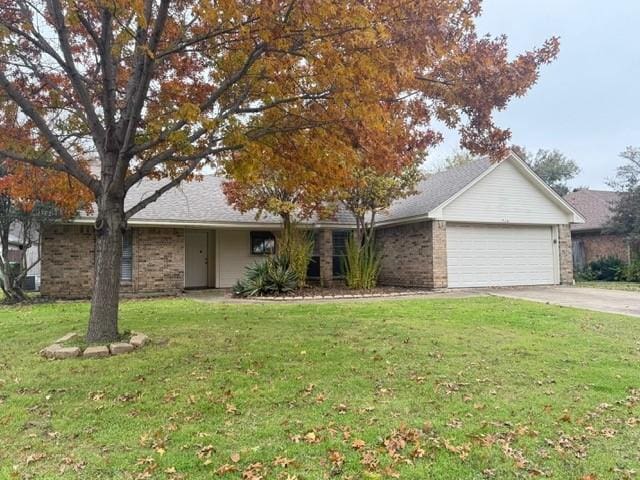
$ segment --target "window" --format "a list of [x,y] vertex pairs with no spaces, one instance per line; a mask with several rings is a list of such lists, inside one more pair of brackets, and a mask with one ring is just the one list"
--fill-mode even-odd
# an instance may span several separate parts
[[276,243],[274,235],[270,232],[265,232],[253,231],[250,232],[251,246],[251,254],[256,255],[267,255],[274,254],[275,252]]
[[122,255],[121,262],[121,274],[120,278],[121,282],[131,282],[133,278],[133,239],[132,230],[127,230],[123,235]]
[[320,278],[320,264],[319,241],[319,236],[318,232],[313,232],[313,248],[311,258],[307,270],[307,277],[309,278],[316,279]]
[[334,278],[344,276],[343,261],[346,249],[346,242],[351,232],[347,230],[339,230],[337,231],[333,231],[333,260],[332,271]]

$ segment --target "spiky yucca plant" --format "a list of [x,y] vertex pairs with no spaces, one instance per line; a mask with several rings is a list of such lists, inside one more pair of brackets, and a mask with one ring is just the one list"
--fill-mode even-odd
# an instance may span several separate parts
[[345,247],[344,266],[346,284],[349,288],[358,289],[371,289],[376,287],[381,265],[381,254],[376,248],[373,238],[362,244],[354,234],[347,239]]
[[270,295],[287,293],[296,289],[298,282],[296,274],[290,267],[287,259],[279,254],[247,267],[244,279],[238,281],[233,288],[233,293],[238,296],[245,297]]

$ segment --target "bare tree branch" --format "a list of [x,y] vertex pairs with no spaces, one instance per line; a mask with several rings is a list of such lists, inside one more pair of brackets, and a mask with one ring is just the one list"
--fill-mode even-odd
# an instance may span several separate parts
[[137,204],[125,212],[125,220],[127,220],[150,204],[154,202],[166,192],[177,186],[190,175],[191,175],[198,165],[200,161],[194,160],[182,173],[158,189],[152,194],[142,200]]
[[30,164],[35,166],[54,170],[66,173],[70,173],[69,172],[65,165],[58,163],[54,163],[46,161],[44,157],[44,153],[36,158],[29,157],[13,152],[5,150],[0,150],[0,160],[4,159],[3,158],[21,162]]
[[105,130],[95,110],[92,99],[80,74],[75,64],[73,56],[72,48],[69,37],[69,31],[65,21],[63,8],[59,0],[48,0],[53,21],[53,25],[56,30],[64,59],[63,67],[67,72],[68,76],[82,106],[96,143],[100,145],[104,144],[105,138]]

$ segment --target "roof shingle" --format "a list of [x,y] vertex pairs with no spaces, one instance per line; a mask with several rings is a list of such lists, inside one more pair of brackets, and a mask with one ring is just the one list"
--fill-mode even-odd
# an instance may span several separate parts
[[[279,217],[269,214],[264,214],[257,220],[256,211],[241,213],[228,204],[222,189],[224,178],[213,175],[204,175],[202,179],[184,183],[168,191],[155,201],[132,217],[132,221],[167,223],[219,224],[250,224],[258,222],[265,224],[280,224]],[[392,221],[426,214],[459,191],[492,166],[490,160],[483,158],[446,171],[428,176],[416,186],[417,194],[395,202],[389,210],[380,214],[379,221]],[[145,179],[131,189],[126,197],[125,209],[130,208],[162,186],[166,181],[160,181]],[[354,220],[350,213],[340,207],[333,218],[326,222],[353,226]]]
[[620,199],[620,193],[612,191],[581,189],[567,194],[564,198],[569,203],[585,217],[585,223],[581,224],[573,224],[571,227],[573,231],[599,230],[605,227],[611,216],[611,207]]

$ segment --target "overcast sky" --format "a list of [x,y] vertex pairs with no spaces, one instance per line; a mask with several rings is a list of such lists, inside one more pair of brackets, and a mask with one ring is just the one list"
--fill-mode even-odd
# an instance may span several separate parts
[[[615,169],[621,162],[618,155],[628,145],[640,145],[640,1],[636,0],[515,0],[485,0],[478,28],[479,33],[506,34],[509,39],[510,50],[513,54],[541,44],[548,37],[555,35],[560,37],[560,55],[553,64],[543,67],[539,81],[525,97],[513,101],[506,110],[496,115],[499,126],[511,128],[513,142],[534,151],[539,148],[558,149],[577,162],[583,171],[572,183],[573,186],[589,186],[593,188],[607,188],[604,182],[615,174]],[[457,148],[457,136],[448,134],[445,142],[431,155],[431,161],[437,162]]]

